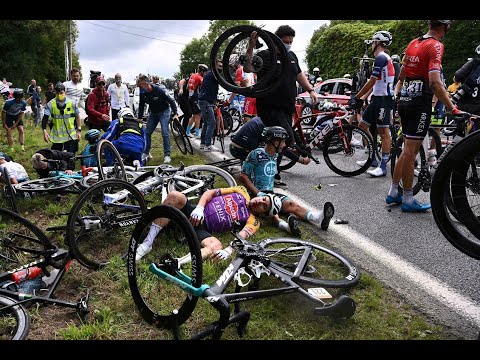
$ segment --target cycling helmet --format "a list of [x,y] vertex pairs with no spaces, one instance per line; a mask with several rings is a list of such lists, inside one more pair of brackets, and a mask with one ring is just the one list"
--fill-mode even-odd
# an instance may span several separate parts
[[55,86],[55,91],[58,92],[65,91],[65,85],[61,82],[57,82]]
[[96,140],[100,135],[100,130],[96,129],[92,129],[88,131],[87,131],[85,135],[85,139],[88,141]]
[[385,47],[388,47],[392,42],[392,36],[390,32],[386,31],[378,31],[373,35],[371,40],[366,40],[365,43],[367,43],[369,45],[376,41],[382,42]]
[[392,62],[400,63],[400,56],[396,54],[392,55],[391,58]]
[[199,64],[198,67],[198,71],[206,71],[208,70],[208,66],[204,64]]
[[122,118],[126,116],[131,117],[135,117],[133,112],[130,108],[126,107],[120,109],[117,115],[118,118]]
[[322,77],[318,77],[316,80],[317,84],[318,83],[323,81],[323,78]]
[[351,78],[351,75],[347,73],[343,75],[343,78]]
[[286,130],[283,128],[279,126],[273,126],[269,127],[265,127],[262,132],[262,137],[266,143],[273,141],[275,139],[286,139],[288,135]]
[[480,45],[478,46],[477,46],[475,50],[476,54],[480,55]]
[[316,66],[313,70],[313,72],[320,72],[319,68],[317,67]]
[[269,216],[273,216],[278,214],[282,208],[282,202],[280,197],[274,194],[269,193],[267,194],[266,194],[270,199],[271,204],[270,209],[268,213]]
[[24,96],[23,89],[19,88],[15,88],[13,92],[13,97],[16,98],[22,98]]

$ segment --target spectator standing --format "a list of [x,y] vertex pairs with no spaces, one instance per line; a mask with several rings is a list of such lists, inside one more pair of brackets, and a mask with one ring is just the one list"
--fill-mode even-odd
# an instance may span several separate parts
[[[55,87],[56,97],[47,103],[42,121],[43,136],[45,142],[52,142],[52,150],[64,151],[75,153],[78,151],[78,145],[81,135],[81,127],[79,110],[75,103],[70,99],[66,98],[65,91],[65,87],[62,82],[58,82]],[[50,122],[50,133],[47,132],[47,123]]]
[[98,76],[96,79],[96,87],[92,90],[87,99],[86,112],[88,116],[88,120],[86,123],[89,129],[101,129],[104,131],[106,131],[110,125],[110,96],[105,89],[105,80],[103,76]]
[[36,88],[36,81],[37,80],[33,79],[32,78],[30,86],[29,84],[27,88],[27,93],[29,97],[32,96]]
[[111,102],[112,120],[117,119],[117,115],[121,108],[129,107],[129,96],[128,89],[126,85],[122,83],[122,79],[121,74],[117,73],[115,76],[115,83],[109,84],[107,91],[110,97]]
[[183,113],[183,118],[182,125],[186,130],[189,122],[189,120],[192,114],[190,104],[188,98],[188,86],[189,76],[187,76],[183,78],[179,81],[179,83],[178,100],[177,101]]
[[31,104],[32,112],[34,115],[34,124],[35,126],[39,126],[41,122],[41,102],[42,104],[41,95],[41,88],[40,86],[36,86],[32,96],[32,102]]
[[66,81],[63,83],[65,87],[65,93],[67,98],[71,99],[77,108],[81,108],[85,109],[85,102],[86,96],[83,91],[83,87],[81,83],[81,75],[80,70],[76,68],[72,68],[70,72],[70,81]]
[[7,138],[9,146],[9,150],[12,152],[14,151],[13,144],[14,143],[12,131],[16,128],[18,130],[19,138],[19,142],[21,146],[21,150],[24,151],[24,132],[23,121],[24,113],[26,110],[26,102],[24,99],[23,89],[16,88],[13,92],[13,99],[7,100],[3,107],[2,114],[2,118],[3,126],[6,130],[7,134]]
[[11,83],[7,82],[6,78],[3,78],[2,82],[0,85],[0,92],[6,102],[9,99],[10,95],[10,89]]
[[51,100],[55,98],[55,95],[54,84],[50,82],[47,86],[47,91],[46,91],[43,103],[44,108],[46,104]]
[[177,108],[176,104],[173,98],[167,93],[166,89],[162,89],[157,85],[150,83],[146,75],[141,75],[137,81],[137,86],[140,87],[140,91],[139,114],[143,114],[145,104],[149,104],[150,113],[148,117],[146,128],[146,146],[143,154],[142,155],[142,163],[146,163],[151,156],[150,152],[151,146],[151,136],[160,121],[162,134],[164,155],[164,163],[170,163],[171,159],[170,155],[171,151],[170,144],[169,123],[171,112],[173,112],[173,116],[178,119]]

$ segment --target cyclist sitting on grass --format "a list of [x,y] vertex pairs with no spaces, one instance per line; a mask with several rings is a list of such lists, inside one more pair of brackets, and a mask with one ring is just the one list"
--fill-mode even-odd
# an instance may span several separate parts
[[[75,155],[74,153],[56,150],[46,149],[41,149],[36,152],[31,158],[32,166],[36,171],[41,178],[45,178],[49,177],[49,173],[56,170],[65,171],[66,174],[71,175],[75,167],[74,157]],[[54,164],[43,160],[60,160],[59,164]]]
[[[89,142],[85,146],[81,154],[83,156],[95,154],[96,150],[96,146],[99,140],[101,134],[100,130],[96,129],[89,129],[85,135],[85,139]],[[84,166],[91,167],[97,167],[97,156],[91,156],[82,159]]]
[[[286,130],[279,126],[273,126],[263,128],[262,137],[266,144],[264,148],[258,148],[250,152],[243,164],[240,179],[243,185],[247,188],[249,192],[255,196],[275,196],[281,200],[280,213],[291,214],[288,218],[288,223],[281,219],[278,215],[274,215],[272,220],[279,228],[296,236],[301,236],[298,222],[298,218],[320,225],[323,230],[327,230],[330,221],[334,214],[334,206],[329,202],[324,203],[324,210],[318,213],[306,209],[290,199],[286,195],[273,193],[274,181],[274,177],[276,173],[277,159],[278,155],[286,145],[287,134]],[[271,197],[272,201],[275,199]]]
[[[212,233],[230,231],[237,222],[244,226],[238,234],[244,238],[252,236],[260,227],[259,216],[276,215],[281,205],[281,200],[275,196],[258,196],[251,199],[246,189],[240,185],[235,187],[214,189],[206,191],[201,197],[195,208],[182,192],[172,191],[168,195],[162,205],[169,205],[181,210],[190,219],[202,247],[201,251],[203,260],[210,257],[214,260],[225,260],[234,252],[230,246],[224,249],[219,239],[212,235]],[[143,243],[139,244],[136,255],[136,262],[151,251],[154,241],[160,230],[168,224],[168,219],[162,218],[153,222],[149,232]],[[179,266],[190,261],[190,254],[178,259]]]

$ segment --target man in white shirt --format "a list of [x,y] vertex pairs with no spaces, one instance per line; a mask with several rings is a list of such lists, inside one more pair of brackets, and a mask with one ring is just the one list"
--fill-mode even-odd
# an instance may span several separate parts
[[117,119],[117,114],[121,108],[129,107],[129,94],[127,86],[124,84],[122,84],[122,77],[118,72],[115,76],[115,83],[109,84],[107,91],[110,95],[111,106],[112,112],[112,120]]
[[86,96],[83,91],[83,87],[81,83],[81,77],[80,70],[73,67],[70,72],[70,76],[71,80],[63,83],[65,87],[65,93],[66,97],[72,100],[72,101],[77,107],[85,109],[85,102]]
[[11,184],[17,184],[17,183],[29,180],[29,177],[24,167],[20,164],[13,161],[7,162],[4,153],[0,152],[0,179],[3,175],[3,169],[6,168],[8,173],[9,179]]

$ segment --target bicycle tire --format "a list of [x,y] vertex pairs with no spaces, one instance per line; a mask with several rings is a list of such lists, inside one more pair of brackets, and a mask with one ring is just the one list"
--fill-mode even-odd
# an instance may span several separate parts
[[[295,270],[299,259],[304,251],[305,247],[310,247],[313,255],[307,262],[303,272],[298,279],[299,283],[316,286],[334,288],[348,288],[358,283],[360,276],[360,272],[353,262],[340,254],[332,250],[311,242],[298,239],[280,237],[261,240],[258,246],[264,249],[265,253],[271,261],[271,266],[291,277]],[[284,252],[279,250],[284,248]]]
[[188,188],[188,184],[181,184],[171,180],[168,184],[168,192],[177,191],[183,192],[189,194],[189,198],[192,196],[199,199],[205,191],[218,188],[231,187],[237,186],[236,181],[232,175],[226,171],[218,167],[210,165],[193,165],[185,168],[180,174],[186,177],[191,177],[195,179],[202,179],[205,185],[197,189],[192,193],[188,193]]
[[[147,211],[135,227],[128,247],[127,264],[129,285],[133,299],[143,319],[148,323],[164,328],[171,329],[184,323],[192,313],[198,301],[198,297],[186,294],[180,287],[168,281],[162,280],[147,268],[153,262],[159,263],[167,254],[171,257],[182,257],[190,252],[192,260],[181,267],[181,271],[191,278],[191,285],[198,289],[202,284],[202,261],[199,241],[194,230],[187,217],[179,210],[170,206],[160,205]],[[157,218],[166,218],[170,219],[169,227],[173,228],[185,235],[183,244],[176,241],[170,232],[164,228],[158,235],[152,246],[152,250],[137,262],[135,260],[138,245],[145,237],[149,230],[149,225]],[[172,310],[177,310],[176,315]]]
[[[210,54],[210,62],[213,73],[219,84],[228,91],[243,95],[249,97],[254,97],[258,98],[270,95],[279,85],[279,81],[271,81],[276,70],[277,64],[277,52],[273,50],[278,49],[280,52],[280,66],[279,73],[284,73],[287,63],[288,56],[284,46],[282,47],[281,41],[276,35],[256,27],[248,25],[240,25],[228,29],[217,38],[212,47]],[[256,84],[249,87],[239,87],[229,73],[230,56],[233,49],[241,40],[249,38],[253,30],[257,32],[259,39],[263,40],[269,49],[271,54],[269,72],[265,74]],[[223,63],[223,74],[217,69],[216,64],[217,58],[221,58]],[[226,47],[224,41],[233,35],[239,33],[230,42]],[[223,56],[219,56],[220,49],[225,49]]]
[[53,192],[57,193],[60,190],[64,190],[69,187],[75,185],[75,180],[71,178],[57,177],[53,177],[49,178],[45,178],[30,180],[15,185],[16,191],[31,192],[45,192],[49,193]]
[[224,134],[226,136],[230,135],[233,129],[233,119],[231,115],[227,110],[223,109],[221,109],[222,116],[223,120]]
[[[342,125],[345,134],[350,144],[352,139],[360,136],[363,144],[363,149],[350,145],[348,152],[345,149],[345,145],[342,140],[337,131],[338,127],[336,126],[324,136],[322,152],[326,165],[334,172],[339,175],[346,177],[356,176],[365,172],[369,167],[375,155],[373,141],[369,134],[358,126],[350,125]],[[338,164],[344,160],[349,161],[349,165],[344,169],[340,168]],[[367,160],[364,165],[359,167],[356,161],[362,161]]]
[[[31,324],[31,319],[26,309],[22,304],[18,304],[0,312],[0,340],[23,340],[27,337]],[[0,295],[0,308],[14,304],[16,301],[8,297]]]
[[[138,222],[142,214],[146,212],[147,208],[144,198],[138,189],[132,184],[120,179],[105,179],[87,189],[82,193],[73,206],[68,216],[66,241],[75,259],[90,269],[97,270],[105,266],[114,255],[123,255],[128,242],[127,238],[131,235],[130,226]],[[112,200],[107,204],[104,200],[106,194],[115,194],[123,190],[129,192],[125,199],[117,200]]]
[[234,133],[238,130],[243,122],[243,116],[241,115],[239,110],[235,108],[230,108],[229,111],[232,117],[232,131],[230,132]]
[[183,130],[183,127],[177,122],[172,118],[170,121],[170,130],[173,136],[175,142],[178,148],[182,154],[186,155],[187,153],[187,146],[185,140],[186,135],[185,133],[185,138],[183,134],[185,131],[182,133],[179,127]]
[[[120,154],[114,145],[109,141],[105,139],[101,139],[97,145],[96,154],[97,164],[98,168],[98,172],[101,180],[112,178],[127,180],[126,175],[124,164]],[[103,167],[106,166],[106,151],[111,151],[113,155],[113,159],[112,170],[108,171]]]
[[[447,153],[440,163],[436,170],[433,178],[430,196],[433,217],[438,227],[447,240],[457,249],[468,256],[480,260],[480,237],[471,232],[471,228],[465,225],[466,229],[463,228],[463,223],[472,224],[473,219],[467,219],[472,215],[471,208],[467,204],[468,212],[465,207],[465,201],[462,194],[457,193],[455,189],[455,182],[463,177],[463,181],[458,182],[458,188],[465,187],[465,180],[470,163],[467,154],[478,154],[480,151],[479,146],[480,132],[476,132],[466,137],[459,142]],[[445,197],[446,193],[445,188],[451,186],[454,205],[462,219],[462,224],[449,216],[449,211]]]
[[0,228],[0,273],[9,271],[14,267],[32,262],[39,259],[40,257],[44,257],[47,251],[56,249],[41,229],[27,219],[16,213],[7,209],[0,208],[0,222],[2,226]]
[[9,170],[5,167],[3,167],[2,174],[3,179],[7,179],[5,180],[4,191],[4,195],[8,202],[13,212],[18,213],[18,210],[15,197],[15,190],[10,182],[9,177]]

